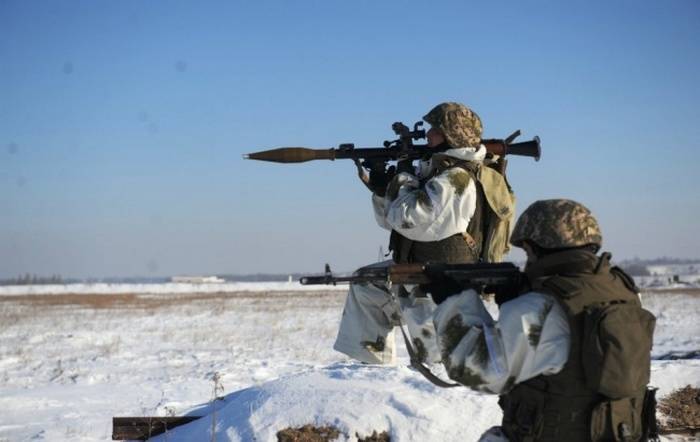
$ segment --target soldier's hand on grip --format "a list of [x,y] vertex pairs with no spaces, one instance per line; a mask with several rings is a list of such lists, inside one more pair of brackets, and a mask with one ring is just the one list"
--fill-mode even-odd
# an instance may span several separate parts
[[388,184],[397,172],[395,166],[390,166],[387,168],[385,162],[372,162],[364,161],[363,166],[369,169],[369,182],[368,186],[372,192],[380,196],[384,196],[385,195]]
[[412,160],[408,159],[404,159],[406,160],[401,160],[397,162],[396,173],[400,173],[405,172],[410,174],[415,175],[415,168],[414,168]]

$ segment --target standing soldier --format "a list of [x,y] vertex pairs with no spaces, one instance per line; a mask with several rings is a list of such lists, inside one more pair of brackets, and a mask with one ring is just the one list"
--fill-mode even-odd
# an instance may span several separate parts
[[574,201],[559,199],[536,201],[522,214],[513,231],[511,244],[524,249],[527,255],[526,273],[532,290],[500,305],[499,321],[492,320],[477,293],[469,290],[440,302],[434,316],[443,362],[451,379],[471,388],[500,395],[499,404],[503,410],[502,426],[492,428],[482,437],[481,441],[637,441],[647,439],[647,421],[653,420],[653,411],[643,411],[652,400],[646,389],[650,373],[650,356],[655,317],[642,308],[633,280],[617,267],[611,267],[609,252],[596,256],[603,240],[598,224],[588,209]]
[[[391,230],[390,247],[394,263],[418,263],[422,262],[469,263],[481,261],[498,262],[508,249],[509,225],[514,213],[514,198],[504,177],[488,165],[487,150],[481,143],[482,123],[477,114],[463,104],[448,102],[437,105],[423,119],[432,126],[427,133],[428,146],[435,152],[415,170],[412,164],[398,163],[398,173],[389,180],[373,171],[370,175],[369,186],[373,192],[372,201],[376,220],[381,227]],[[392,300],[386,287],[369,284],[351,284],[334,349],[365,363],[390,364],[395,362],[394,327],[404,320],[412,337],[413,344],[422,360],[429,362],[440,361],[440,355],[436,345],[432,316],[435,305],[418,287],[409,294],[404,288],[398,288],[400,310]],[[377,265],[387,265],[393,262],[389,261]]]

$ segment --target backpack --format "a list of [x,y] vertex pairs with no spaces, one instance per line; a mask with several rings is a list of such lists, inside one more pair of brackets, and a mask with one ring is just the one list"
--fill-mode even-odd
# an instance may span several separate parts
[[[581,285],[560,276],[549,277],[542,286],[554,293],[571,316],[574,312],[569,309],[578,303],[580,310],[580,360],[583,371],[583,380],[587,388],[601,395],[601,399],[591,411],[590,424],[592,442],[616,440],[621,441],[653,440],[656,435],[655,406],[654,390],[646,388],[650,378],[650,356],[656,319],[652,313],[643,308],[636,294],[637,290],[632,279],[619,268],[613,266],[609,271],[615,280],[621,281],[624,287],[611,292],[604,289],[605,285],[592,284],[598,291],[597,299],[586,301],[576,300],[579,287],[591,287],[587,284]],[[604,252],[593,276],[594,280],[599,277],[600,263],[609,261],[610,255]]]
[[468,243],[472,243],[480,262],[500,262],[510,249],[510,234],[515,212],[515,197],[504,175],[493,168],[469,161],[459,161],[451,164],[452,167],[460,167],[468,173],[475,182],[477,190],[477,201],[475,213],[469,223],[464,236]]
[[483,262],[500,262],[505,254],[510,251],[510,234],[515,212],[515,197],[505,177],[490,167],[481,167],[476,177],[477,191],[484,196],[479,199],[487,204],[482,204],[481,216],[483,217],[482,238],[480,255]]

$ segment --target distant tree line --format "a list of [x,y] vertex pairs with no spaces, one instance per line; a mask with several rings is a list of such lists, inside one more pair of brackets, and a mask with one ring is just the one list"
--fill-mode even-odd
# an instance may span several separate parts
[[15,278],[4,279],[0,280],[0,285],[30,285],[53,284],[63,284],[64,282],[63,278],[59,275],[41,276],[34,274],[31,275],[27,273],[27,274],[18,276]]
[[659,257],[650,259],[645,259],[635,258],[622,261],[621,265],[624,264],[633,264],[656,265],[683,265],[700,263],[700,259],[696,258],[675,258],[663,256]]
[[648,269],[646,264],[638,263],[624,263],[619,265],[625,272],[632,276],[650,276],[650,273]]
[[[303,274],[297,273],[271,274],[260,273],[256,274],[229,274],[215,275],[227,281],[240,282],[286,282],[291,275],[293,281],[297,281]],[[307,274],[314,273],[311,272]]]
[[700,263],[700,259],[683,259],[667,257],[658,257],[660,258],[644,259],[636,258],[622,261],[616,264],[619,266],[629,274],[633,276],[652,276],[649,270],[649,266],[662,265],[660,266],[679,265],[687,265],[698,264]]

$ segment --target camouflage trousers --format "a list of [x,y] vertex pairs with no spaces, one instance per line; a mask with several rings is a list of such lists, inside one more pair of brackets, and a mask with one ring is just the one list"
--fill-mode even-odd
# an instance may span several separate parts
[[[391,288],[392,292],[384,285],[366,284],[351,284],[347,296],[334,349],[358,361],[371,364],[396,364],[395,327],[403,324],[407,329],[414,348],[427,363],[440,362],[440,353],[437,345],[435,329],[433,323],[433,315],[436,305],[431,298],[421,295],[419,288],[395,286]],[[391,265],[393,261],[386,261],[375,265]],[[403,292],[405,296],[398,296],[399,291]]]

